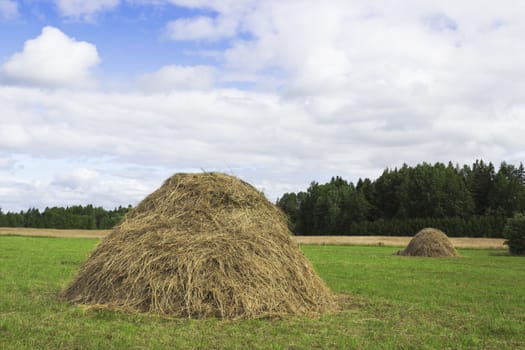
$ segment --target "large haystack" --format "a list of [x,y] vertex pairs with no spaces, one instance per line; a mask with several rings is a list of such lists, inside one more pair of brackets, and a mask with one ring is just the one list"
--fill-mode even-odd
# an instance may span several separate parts
[[149,312],[185,317],[251,318],[291,314],[308,314],[329,311],[335,308],[333,296],[292,239],[286,220],[281,211],[252,186],[234,177],[218,173],[178,174],[170,178],[157,190],[145,198],[97,247],[82,267],[72,284],[61,293],[64,298],[77,303],[102,305],[134,311]]
[[434,257],[452,257],[457,256],[457,252],[445,233],[435,228],[424,228],[415,235],[404,250],[398,252],[398,255],[411,256]]

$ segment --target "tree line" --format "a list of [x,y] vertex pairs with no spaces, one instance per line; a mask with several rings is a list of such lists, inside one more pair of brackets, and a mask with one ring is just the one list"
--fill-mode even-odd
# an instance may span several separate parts
[[468,236],[501,237],[506,219],[520,212],[525,212],[525,170],[522,163],[518,166],[502,162],[496,172],[495,165],[477,159],[472,165],[435,164],[423,163],[412,167],[405,164],[401,168],[387,169],[374,181],[367,178],[358,180],[356,184],[349,182],[338,176],[323,185],[313,181],[305,192],[287,193],[277,200],[277,205],[288,215],[290,227],[294,233],[308,235],[350,235],[354,234],[387,235],[412,235],[425,226],[440,228],[450,236]]
[[42,212],[36,208],[32,208],[25,211],[3,213],[0,207],[0,227],[17,227],[40,228],[73,229],[109,229],[118,223],[131,208],[131,205],[127,207],[120,206],[111,210],[107,210],[101,207],[95,207],[92,205],[81,206],[77,205],[64,208],[62,207],[47,207]]

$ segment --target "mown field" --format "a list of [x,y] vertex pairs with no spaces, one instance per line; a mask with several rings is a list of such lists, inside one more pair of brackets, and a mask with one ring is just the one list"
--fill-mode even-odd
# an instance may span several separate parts
[[[296,235],[292,237],[300,244],[326,244],[349,245],[383,245],[405,247],[413,237],[411,236],[358,236],[354,235],[350,236],[304,236]],[[20,227],[16,228],[4,227],[0,227],[0,235],[10,235],[14,234],[22,236],[36,236],[57,237],[80,238],[102,238],[109,234],[112,230],[91,230],[69,229],[58,229],[26,228]],[[495,238],[450,237],[450,239],[455,248],[479,248],[506,249],[504,243],[505,239]]]
[[343,312],[313,318],[293,317],[277,320],[242,320],[236,321],[171,319],[150,315],[139,315],[100,309],[90,309],[67,304],[57,298],[57,292],[69,282],[96,243],[97,239],[0,236],[0,349],[7,349],[164,349],[351,349],[398,349],[456,349],[460,348],[483,349],[525,349],[525,258],[507,256],[506,250],[460,250],[461,258],[441,259],[407,258],[391,255],[399,248],[380,246],[303,245],[302,249],[334,292],[351,295],[351,301]]

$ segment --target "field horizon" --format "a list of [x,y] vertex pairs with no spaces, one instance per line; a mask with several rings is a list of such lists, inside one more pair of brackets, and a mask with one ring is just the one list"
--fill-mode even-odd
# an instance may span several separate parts
[[[300,244],[320,244],[349,245],[370,245],[399,247],[406,246],[413,236],[380,236],[366,235],[314,236],[294,235],[293,237],[296,242]],[[45,237],[70,238],[102,238],[109,234],[112,230],[90,230],[68,229],[25,228],[0,227],[0,235],[40,236]],[[505,239],[501,238],[469,237],[449,237],[455,248],[492,249],[507,249],[506,245],[504,245]]]

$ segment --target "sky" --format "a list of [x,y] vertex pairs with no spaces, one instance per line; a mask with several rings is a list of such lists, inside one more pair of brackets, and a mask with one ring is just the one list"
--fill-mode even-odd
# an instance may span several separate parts
[[264,0],[0,0],[0,207],[4,212],[48,207],[92,204],[109,208],[136,203],[161,185],[166,178],[178,172],[221,171],[247,180],[273,201],[286,192],[305,190],[312,181],[325,182],[337,175],[355,183],[360,178],[378,178],[384,169],[427,162],[471,164],[477,159],[518,164],[525,160],[525,1],[457,0],[376,0]]

